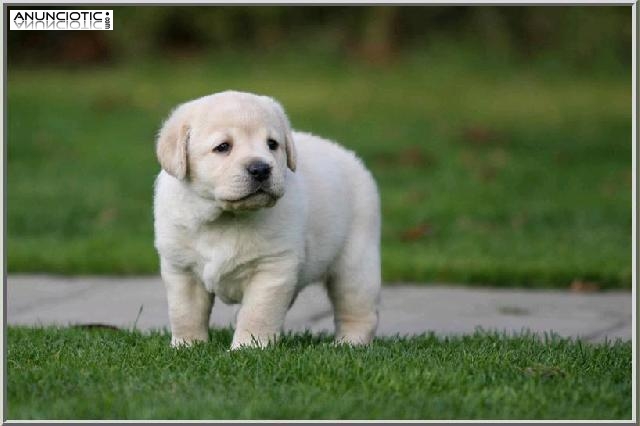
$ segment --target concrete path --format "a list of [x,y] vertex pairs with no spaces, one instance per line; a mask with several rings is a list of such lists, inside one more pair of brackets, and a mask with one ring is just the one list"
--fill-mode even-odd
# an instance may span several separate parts
[[[576,293],[557,291],[512,290],[440,285],[402,285],[385,286],[382,293],[378,335],[407,335],[433,331],[440,335],[453,335],[472,332],[479,327],[484,329],[517,332],[527,329],[536,332],[554,331],[562,336],[582,338],[594,342],[618,338],[632,340],[632,292]],[[138,329],[147,330],[169,327],[164,286],[158,277],[127,278],[69,277],[30,275],[12,275],[7,278],[6,311],[8,324],[32,325],[101,323],[130,328],[135,324]],[[333,318],[331,308],[323,288],[317,285],[304,289],[287,315],[285,329],[292,330],[333,331]],[[226,305],[217,300],[212,313],[211,325],[217,327],[232,324],[236,307]]]

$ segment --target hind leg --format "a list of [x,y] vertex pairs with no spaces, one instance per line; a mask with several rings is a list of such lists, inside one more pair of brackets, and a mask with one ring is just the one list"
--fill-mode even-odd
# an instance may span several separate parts
[[328,294],[334,308],[335,332],[336,342],[355,345],[368,344],[374,337],[378,322],[378,308],[381,283],[379,246],[373,240],[368,247],[366,242],[360,245],[356,239],[351,246],[346,248],[345,253],[339,260],[327,283]]

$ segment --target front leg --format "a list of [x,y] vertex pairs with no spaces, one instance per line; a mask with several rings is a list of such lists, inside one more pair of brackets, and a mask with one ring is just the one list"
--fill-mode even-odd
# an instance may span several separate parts
[[172,335],[171,345],[175,347],[185,345],[189,345],[197,341],[207,341],[209,319],[215,295],[206,291],[203,285],[193,274],[173,267],[165,260],[161,259],[161,274],[166,287]]
[[251,346],[263,348],[276,340],[279,336],[283,327],[286,313],[294,296],[297,276],[294,268],[280,268],[275,267],[257,272],[245,289],[241,306],[237,314],[236,327],[231,347],[232,350],[244,347]]

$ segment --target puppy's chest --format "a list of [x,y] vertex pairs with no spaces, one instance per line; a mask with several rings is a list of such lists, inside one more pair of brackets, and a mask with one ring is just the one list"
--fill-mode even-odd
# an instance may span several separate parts
[[220,234],[215,232],[204,232],[195,239],[194,249],[198,256],[194,271],[202,281],[208,291],[212,292],[225,303],[239,303],[242,298],[246,285],[251,279],[255,272],[259,260],[260,244],[259,240],[250,241],[244,236],[231,233]]

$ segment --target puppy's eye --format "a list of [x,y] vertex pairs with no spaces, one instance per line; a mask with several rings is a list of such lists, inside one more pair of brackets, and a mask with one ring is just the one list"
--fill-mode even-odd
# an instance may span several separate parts
[[267,144],[270,150],[272,150],[272,151],[277,149],[279,145],[279,143],[273,139],[268,139]]
[[231,145],[227,142],[224,142],[213,148],[214,153],[215,152],[222,153],[227,152],[231,149]]

